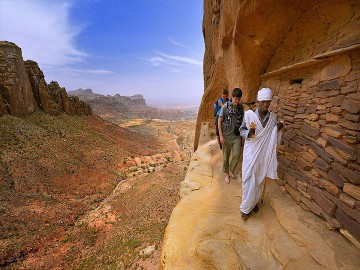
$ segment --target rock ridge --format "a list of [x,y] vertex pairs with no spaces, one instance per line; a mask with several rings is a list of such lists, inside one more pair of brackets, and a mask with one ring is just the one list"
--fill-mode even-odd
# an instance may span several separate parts
[[36,62],[32,60],[23,61],[21,48],[12,42],[4,41],[0,41],[0,117],[6,114],[17,116],[24,116],[33,112],[38,108],[51,115],[58,115],[62,113],[66,113],[72,115],[91,115],[92,111],[90,106],[77,98],[73,97],[69,98],[64,87],[61,87],[57,82],[53,81],[49,84],[46,83],[43,73]]

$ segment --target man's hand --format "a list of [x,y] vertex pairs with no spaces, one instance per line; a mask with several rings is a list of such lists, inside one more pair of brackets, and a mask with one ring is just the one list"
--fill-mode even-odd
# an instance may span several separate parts
[[255,128],[251,128],[249,129],[248,138],[252,138],[255,134]]
[[282,123],[281,121],[277,123],[277,128],[279,132],[283,127],[284,126],[283,121]]
[[223,135],[220,135],[220,143],[223,144],[224,144],[225,141]]

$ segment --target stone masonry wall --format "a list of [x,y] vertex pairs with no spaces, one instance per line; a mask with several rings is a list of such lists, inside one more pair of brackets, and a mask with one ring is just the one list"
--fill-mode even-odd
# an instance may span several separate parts
[[263,78],[262,86],[271,86],[275,95],[271,106],[272,111],[276,112],[279,118],[285,121],[286,129],[283,135],[283,144],[279,148],[279,180],[279,184],[283,186],[303,208],[323,217],[332,228],[345,228],[360,241],[360,132],[360,83],[360,49],[354,51],[335,56],[320,64],[302,69],[287,72],[275,77]]

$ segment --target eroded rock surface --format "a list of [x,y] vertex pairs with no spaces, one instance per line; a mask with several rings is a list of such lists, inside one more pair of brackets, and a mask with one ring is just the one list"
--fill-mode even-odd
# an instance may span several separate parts
[[60,86],[57,82],[53,81],[49,84],[46,83],[43,73],[36,62],[30,60],[24,61],[22,55],[21,49],[14,43],[6,41],[0,41],[0,117],[6,114],[17,116],[24,116],[33,112],[38,108],[52,115],[58,115],[64,112],[73,115],[92,115],[91,107],[83,101],[76,97],[68,97],[65,88]]
[[327,228],[324,221],[312,213],[305,211],[291,199],[290,195],[282,193],[274,181],[268,180],[264,203],[260,205],[260,211],[257,215],[253,213],[247,221],[242,221],[239,206],[241,202],[241,180],[232,180],[230,184],[224,184],[221,169],[221,154],[214,140],[199,148],[193,156],[185,179],[182,183],[180,193],[182,199],[173,211],[166,232],[161,258],[162,269],[207,269],[325,269],[358,269],[360,262],[360,251],[337,231],[332,231]]

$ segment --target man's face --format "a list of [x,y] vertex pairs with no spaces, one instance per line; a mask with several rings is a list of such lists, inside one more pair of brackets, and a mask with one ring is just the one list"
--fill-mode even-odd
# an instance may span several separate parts
[[240,103],[241,99],[242,98],[236,97],[232,97],[232,103],[235,107],[236,106]]
[[226,94],[222,94],[222,98],[223,100],[227,100],[228,99],[228,95]]
[[265,100],[263,101],[258,101],[259,106],[259,110],[263,112],[267,112],[269,108],[271,101],[272,100]]

